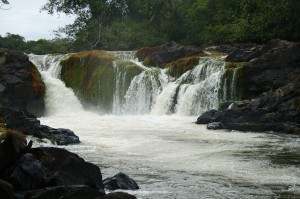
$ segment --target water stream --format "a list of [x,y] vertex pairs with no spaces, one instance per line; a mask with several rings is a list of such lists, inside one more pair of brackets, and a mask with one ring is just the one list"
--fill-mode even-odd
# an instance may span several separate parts
[[[136,180],[141,189],[129,192],[143,199],[175,199],[222,198],[300,198],[300,156],[299,136],[276,134],[270,132],[260,133],[229,131],[222,130],[216,131],[208,131],[204,125],[195,125],[196,116],[190,116],[209,109],[218,106],[218,87],[224,64],[218,60],[201,59],[199,65],[176,80],[167,80],[165,71],[157,69],[144,70],[140,75],[135,77],[126,93],[125,104],[116,106],[114,110],[120,114],[99,114],[95,112],[85,111],[71,89],[65,87],[64,83],[59,78],[59,60],[65,57],[42,56],[30,55],[30,59],[38,66],[47,88],[46,97],[47,117],[40,118],[42,123],[54,127],[70,128],[81,138],[81,144],[64,147],[78,154],[87,160],[98,165],[101,169],[104,178],[111,176],[121,171],[127,174]],[[142,73],[159,73],[158,78],[152,78]],[[150,78],[146,88],[143,83],[145,77]],[[42,145],[51,145],[35,143],[35,146]],[[173,101],[175,95],[177,104]],[[214,63],[214,67],[209,67]]]

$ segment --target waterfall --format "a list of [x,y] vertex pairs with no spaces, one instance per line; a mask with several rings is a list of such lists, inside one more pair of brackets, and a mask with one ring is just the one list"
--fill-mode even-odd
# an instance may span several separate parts
[[80,102],[71,89],[66,87],[63,81],[59,80],[61,68],[60,61],[67,58],[69,55],[45,55],[41,56],[37,55],[29,54],[29,58],[32,63],[34,63],[39,70],[41,74],[43,80],[46,85],[45,103],[46,107],[46,112],[47,116],[51,116],[59,114],[65,114],[69,112],[79,112],[84,110]]
[[175,113],[181,115],[197,115],[206,111],[210,109],[217,109],[219,105],[219,92],[221,92],[220,85],[221,77],[224,72],[225,66],[225,62],[217,59],[209,58],[201,58],[198,65],[192,70],[188,71],[175,81],[170,83],[165,87],[157,98],[157,102],[153,109],[152,113],[161,114],[170,114]]
[[[94,93],[101,98],[97,100],[99,112],[115,114],[145,114],[168,115],[172,114],[185,115],[198,115],[210,109],[218,109],[221,104],[230,98],[237,95],[238,73],[239,69],[234,69],[230,78],[225,78],[226,65],[222,58],[204,57],[199,59],[199,64],[176,79],[170,75],[169,69],[164,69],[147,67],[136,60],[132,51],[119,51],[115,52],[110,52],[116,57],[111,68],[100,77],[97,80]],[[63,81],[60,80],[61,67],[60,61],[69,57],[66,55],[29,55],[30,59],[38,68],[46,85],[46,108],[49,115],[57,114],[61,112],[76,111],[82,111],[83,109],[79,100],[71,89],[66,87]],[[104,76],[110,82],[105,82]]]

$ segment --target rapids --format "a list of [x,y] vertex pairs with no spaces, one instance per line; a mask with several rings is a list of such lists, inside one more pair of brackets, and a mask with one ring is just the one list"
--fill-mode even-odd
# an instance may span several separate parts
[[[84,110],[71,88],[66,88],[63,82],[59,79],[59,60],[66,58],[65,56],[41,56],[29,55],[31,60],[38,66],[47,88],[46,93],[46,101],[47,115],[40,119],[42,123],[54,127],[70,128],[80,137],[82,144],[64,147],[78,154],[87,160],[98,165],[101,169],[104,178],[109,177],[121,171],[127,174],[137,181],[141,189],[129,192],[140,198],[162,199],[233,198],[300,198],[300,174],[299,163],[300,140],[299,136],[276,134],[271,132],[259,133],[231,131],[208,131],[204,125],[195,125],[196,116],[190,116],[218,106],[218,100],[220,81],[224,67],[223,61],[203,59],[194,70],[189,71],[177,80],[166,80],[164,70],[158,71],[160,79],[155,79],[150,85],[157,90],[144,90],[139,82],[146,72],[150,73],[158,69],[146,70],[134,79],[127,92],[125,105],[114,109],[120,114],[102,114]],[[178,90],[174,114],[170,114],[170,107],[175,105],[171,99]],[[144,91],[139,99],[137,92],[139,88]],[[146,94],[154,95],[150,98],[144,98]],[[42,145],[52,145],[35,143],[35,146]],[[141,100],[148,103],[143,104]]]

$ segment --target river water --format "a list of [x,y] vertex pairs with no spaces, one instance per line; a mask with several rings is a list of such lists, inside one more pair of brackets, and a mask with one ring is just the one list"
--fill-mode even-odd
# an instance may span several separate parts
[[[100,166],[104,178],[112,176],[119,172],[123,172],[135,179],[140,186],[140,190],[129,192],[142,199],[165,199],[229,198],[300,198],[300,155],[299,136],[288,135],[269,132],[261,133],[244,132],[220,130],[216,131],[208,131],[204,125],[195,125],[196,116],[185,116],[177,114],[171,115],[158,114],[154,113],[129,115],[103,114],[84,110],[71,89],[65,87],[64,83],[59,80],[59,67],[52,62],[49,68],[45,69],[40,65],[40,70],[44,81],[47,87],[46,100],[47,116],[40,119],[42,123],[57,128],[68,128],[74,131],[80,138],[82,144],[63,147],[78,154],[86,160]],[[33,55],[30,59],[37,64],[41,64]],[[42,145],[52,145],[35,143],[35,146]]]

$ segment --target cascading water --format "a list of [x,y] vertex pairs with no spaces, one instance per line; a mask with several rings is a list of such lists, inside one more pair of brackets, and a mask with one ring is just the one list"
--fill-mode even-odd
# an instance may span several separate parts
[[[208,131],[204,126],[194,124],[195,117],[179,116],[201,112],[208,108],[217,107],[222,99],[230,99],[230,87],[237,87],[233,77],[234,71],[225,77],[226,72],[224,62],[217,59],[206,58],[200,59],[199,65],[176,80],[168,75],[168,71],[155,68],[146,68],[141,65],[142,72],[132,78],[128,76],[129,72],[128,63],[123,63],[129,58],[118,52],[124,59],[114,63],[113,75],[115,84],[113,99],[113,112],[118,114],[102,115],[84,111],[79,101],[72,90],[65,87],[64,83],[58,78],[60,69],[59,60],[67,58],[63,56],[39,56],[29,55],[31,60],[38,66],[46,86],[46,99],[47,116],[40,119],[42,123],[57,128],[68,128],[72,130],[79,136],[82,143],[78,145],[65,147],[100,167],[104,178],[112,176],[121,171],[127,174],[137,181],[141,189],[129,192],[141,199],[163,199],[167,198],[185,199],[216,198],[300,198],[299,140],[299,136],[263,133],[248,133],[221,131]],[[126,113],[143,114],[150,112],[154,114],[142,115],[121,115]],[[223,80],[228,80],[226,85]],[[141,64],[134,60],[135,64]]]
[[59,79],[61,70],[60,61],[67,58],[69,55],[46,55],[40,56],[32,54],[28,55],[30,59],[38,68],[42,76],[43,81],[46,85],[46,93],[45,97],[46,113],[48,115],[65,114],[66,112],[70,112],[77,111],[82,112],[83,108],[80,102],[74,94],[72,90],[66,87],[64,83]]

